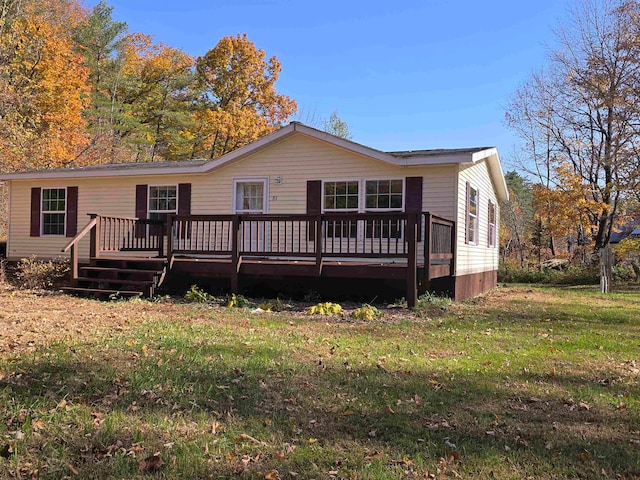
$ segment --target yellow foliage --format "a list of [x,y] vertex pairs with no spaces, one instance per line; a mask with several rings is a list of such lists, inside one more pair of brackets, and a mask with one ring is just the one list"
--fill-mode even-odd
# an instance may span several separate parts
[[307,308],[307,312],[311,315],[338,315],[342,314],[342,309],[341,305],[329,302],[321,303]]

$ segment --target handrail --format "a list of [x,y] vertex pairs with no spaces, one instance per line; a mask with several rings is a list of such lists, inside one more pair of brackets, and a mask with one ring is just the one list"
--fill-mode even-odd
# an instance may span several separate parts
[[66,253],[71,247],[79,242],[83,237],[87,235],[90,231],[96,224],[98,220],[97,216],[94,216],[89,222],[62,250],[62,253]]
[[[79,261],[78,248],[77,246],[78,242],[90,232],[94,233],[98,223],[98,214],[89,214],[91,219],[88,223],[62,250],[63,253],[71,249],[70,258],[72,278],[74,282],[78,279]],[[95,239],[92,236],[92,245]]]

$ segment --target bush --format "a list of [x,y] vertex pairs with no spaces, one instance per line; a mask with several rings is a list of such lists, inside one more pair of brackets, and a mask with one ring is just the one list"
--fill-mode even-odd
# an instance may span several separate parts
[[259,304],[259,308],[265,311],[270,312],[281,312],[290,309],[292,306],[286,303],[279,298],[273,300],[269,300]]
[[20,287],[30,289],[51,289],[59,286],[67,280],[70,270],[70,264],[68,259],[58,258],[46,261],[37,259],[35,255],[20,260],[15,269],[15,277]]
[[425,309],[429,307],[435,307],[444,310],[452,304],[452,298],[445,296],[440,296],[431,292],[427,292],[418,298],[417,309]]
[[195,284],[190,287],[190,289],[185,293],[184,298],[186,301],[198,303],[205,303],[217,300],[216,298],[203,290]]
[[368,304],[364,304],[359,308],[355,309],[351,314],[351,317],[358,320],[362,320],[371,321],[382,317],[382,313],[374,306]]
[[594,266],[584,266],[570,265],[562,270],[549,269],[525,268],[508,264],[501,264],[498,273],[498,281],[506,283],[537,283],[559,285],[590,285],[599,283],[599,268]]
[[251,306],[251,302],[245,297],[243,295],[231,294],[224,302],[225,306],[229,308],[243,308]]
[[323,303],[318,303],[317,305],[309,307],[306,312],[311,315],[338,315],[342,314],[342,309],[341,305],[334,303],[328,302]]

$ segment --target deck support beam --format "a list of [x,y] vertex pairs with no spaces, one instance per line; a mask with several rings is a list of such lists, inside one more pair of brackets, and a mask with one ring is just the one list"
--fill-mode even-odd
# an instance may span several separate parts
[[408,214],[407,221],[407,229],[406,233],[407,239],[407,253],[406,290],[407,306],[412,309],[416,307],[417,301],[417,249],[418,219],[416,214]]
[[240,264],[239,247],[238,243],[239,239],[240,219],[238,215],[234,215],[232,219],[232,233],[231,237],[232,243],[231,266],[231,272],[230,285],[231,293],[237,294],[239,291],[239,268]]

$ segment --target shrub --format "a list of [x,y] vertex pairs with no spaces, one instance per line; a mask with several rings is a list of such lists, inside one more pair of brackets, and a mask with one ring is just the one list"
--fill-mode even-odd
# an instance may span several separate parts
[[278,298],[273,300],[269,300],[259,304],[259,308],[265,311],[270,312],[281,312],[290,309],[291,305],[285,303],[280,299]]
[[431,292],[427,292],[418,298],[417,309],[424,309],[430,307],[436,307],[441,309],[445,309],[452,304],[452,299],[448,297],[444,296],[440,296]]
[[311,315],[339,315],[342,313],[342,309],[341,305],[334,303],[328,302],[323,303],[318,303],[317,305],[309,307],[306,312]]
[[242,295],[232,294],[225,300],[225,306],[229,308],[243,308],[251,306],[251,302],[245,297]]
[[22,258],[16,266],[15,277],[21,287],[29,289],[52,289],[62,284],[68,277],[70,270],[70,264],[68,259],[58,258],[46,261],[37,259],[35,255],[28,258]]
[[198,303],[205,303],[216,300],[215,297],[206,292],[194,284],[190,288],[185,294],[184,298],[186,301]]
[[549,269],[541,269],[516,266],[508,264],[501,264],[498,273],[498,281],[506,283],[536,283],[562,285],[586,285],[599,283],[599,271],[598,267],[592,266],[586,266],[570,265],[561,270]]
[[376,307],[369,304],[364,304],[359,308],[355,309],[351,314],[352,318],[359,320],[373,321],[374,320],[382,317],[382,313]]

